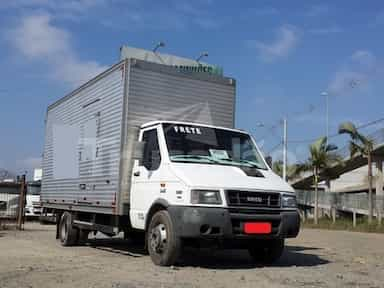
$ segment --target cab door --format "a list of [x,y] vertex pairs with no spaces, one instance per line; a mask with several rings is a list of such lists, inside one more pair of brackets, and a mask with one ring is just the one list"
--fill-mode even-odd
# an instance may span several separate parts
[[130,216],[131,222],[133,227],[139,229],[145,229],[145,223],[146,215],[152,204],[159,196],[160,192],[160,185],[162,172],[161,171],[161,164],[162,160],[159,142],[159,128],[155,128],[151,127],[141,131],[140,136],[140,140],[144,142],[143,158],[141,162],[135,161],[132,174],[132,186],[130,196],[131,203]]

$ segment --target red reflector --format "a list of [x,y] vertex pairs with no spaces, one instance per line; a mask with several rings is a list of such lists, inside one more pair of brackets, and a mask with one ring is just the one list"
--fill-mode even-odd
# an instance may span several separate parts
[[271,233],[272,230],[271,223],[265,222],[247,222],[245,223],[244,224],[244,232],[247,234],[267,234]]

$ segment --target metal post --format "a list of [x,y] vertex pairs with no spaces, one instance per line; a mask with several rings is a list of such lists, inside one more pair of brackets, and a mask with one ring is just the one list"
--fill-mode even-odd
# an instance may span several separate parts
[[357,222],[356,224],[357,221],[356,220],[356,210],[354,207],[353,212],[353,227],[356,227]]
[[329,99],[328,94],[327,92],[326,99],[326,143],[328,146],[329,130]]
[[287,120],[285,117],[283,120],[283,177],[284,181],[287,181]]
[[26,184],[26,179],[25,175],[22,175],[20,185],[19,205],[18,209],[17,220],[17,226],[19,230],[22,230],[22,226],[24,221],[24,212],[25,202]]

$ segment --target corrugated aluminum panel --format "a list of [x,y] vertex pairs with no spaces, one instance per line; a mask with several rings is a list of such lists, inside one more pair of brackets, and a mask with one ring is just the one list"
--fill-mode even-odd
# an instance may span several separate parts
[[120,193],[121,204],[129,202],[130,178],[132,171],[132,162],[129,157],[138,134],[138,127],[147,122],[157,120],[167,120],[193,122],[232,128],[234,127],[235,103],[235,82],[233,79],[212,75],[193,73],[183,73],[172,67],[148,62],[140,60],[131,59],[130,64],[129,75],[128,106],[126,118],[128,132],[125,141],[124,152],[128,155],[123,163],[122,172],[121,192]]
[[[46,124],[46,134],[43,163],[42,198],[45,207],[68,209],[91,212],[125,215],[129,213],[129,195],[132,167],[131,155],[141,125],[149,121],[160,120],[187,121],[233,128],[235,108],[235,83],[233,79],[212,75],[182,73],[173,67],[132,59],[118,64],[52,105],[48,109]],[[54,145],[63,147],[59,149],[52,144],[66,137],[54,137],[55,125],[77,126],[80,140],[76,149],[78,160],[71,164],[76,173],[79,177],[55,179],[55,150],[58,155],[65,155],[66,145]],[[63,169],[59,174],[71,169]],[[79,188],[84,184],[85,190]]]
[[[46,125],[46,133],[43,162],[42,201],[50,203],[56,207],[60,204],[66,207],[70,205],[80,205],[92,207],[91,211],[107,213],[114,213],[119,184],[119,171],[124,91],[125,78],[124,73],[124,63],[120,63],[92,80],[88,83],[49,107],[47,112]],[[64,171],[60,174],[56,173],[63,161],[57,159],[62,151],[56,151],[60,145],[56,140],[66,138],[55,136],[58,131],[70,131],[70,129],[57,129],[57,127],[69,127],[79,130],[79,138],[78,143],[71,152],[72,156],[67,154],[63,157],[75,157],[77,165],[68,164],[67,170],[71,168],[77,171]],[[66,172],[71,178],[56,177]],[[61,149],[66,149],[63,144]],[[49,208],[49,203],[44,205]]]

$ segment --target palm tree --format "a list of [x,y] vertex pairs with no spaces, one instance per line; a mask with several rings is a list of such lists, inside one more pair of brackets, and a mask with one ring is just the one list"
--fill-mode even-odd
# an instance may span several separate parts
[[[295,164],[291,165],[288,165],[287,168],[287,180],[291,180],[297,177],[298,177],[301,172],[299,165]],[[282,160],[278,160],[274,162],[273,161],[272,169],[275,173],[281,177],[282,177],[283,173],[283,162]]]
[[373,213],[372,180],[372,153],[374,144],[373,140],[366,136],[358,132],[357,128],[353,123],[349,122],[344,122],[339,127],[339,134],[348,134],[351,139],[349,143],[350,156],[353,157],[357,155],[361,155],[367,158],[368,166],[368,223],[372,224]]
[[331,151],[335,150],[336,146],[332,144],[327,144],[327,137],[321,137],[309,146],[310,152],[309,157],[305,163],[301,164],[300,170],[308,170],[312,171],[314,176],[315,196],[314,219],[314,223],[318,225],[318,189],[319,177],[320,173],[329,173],[330,167],[338,163],[340,163],[341,159],[336,153],[331,153]]

